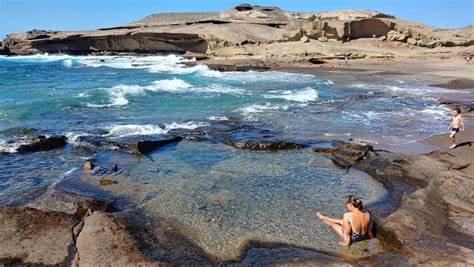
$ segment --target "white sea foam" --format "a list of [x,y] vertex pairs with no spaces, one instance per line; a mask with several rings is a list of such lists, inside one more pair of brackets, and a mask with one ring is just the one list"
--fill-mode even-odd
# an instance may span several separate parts
[[[122,84],[106,89],[110,97],[110,102],[106,104],[101,104],[87,103],[86,106],[96,108],[115,106],[120,106],[127,105],[129,101],[126,96],[129,95],[140,95],[148,91],[153,91],[155,92],[160,91],[172,93],[187,93],[191,92],[196,93],[219,93],[240,94],[244,94],[247,92],[243,89],[220,84],[211,84],[207,86],[196,87],[182,80],[175,78],[169,79],[155,81],[149,85],[142,86],[138,85],[128,85]],[[81,92],[77,97],[86,97],[87,95]]]
[[73,59],[67,59],[65,60],[64,60],[62,64],[63,64],[63,66],[70,68],[74,67],[73,66]]
[[310,87],[308,87],[304,89],[299,91],[295,91],[287,90],[279,93],[273,94],[269,94],[263,96],[266,98],[279,98],[291,101],[302,102],[306,102],[315,101],[318,97],[318,92],[314,89]]
[[238,109],[237,111],[241,111],[244,115],[252,113],[258,113],[270,110],[288,110],[289,106],[287,105],[280,105],[267,103],[262,105],[260,104],[254,104],[243,107]]
[[150,124],[140,125],[135,124],[119,125],[114,125],[107,127],[109,131],[109,135],[120,136],[143,135],[149,135],[164,134],[171,130],[178,129],[195,129],[201,127],[207,126],[209,124],[202,122],[195,122],[191,121],[182,123],[173,122],[169,124],[165,124],[163,128],[157,125]]
[[174,79],[154,81],[151,85],[144,86],[134,85],[129,85],[121,84],[107,89],[109,95],[111,99],[110,103],[106,104],[97,104],[87,103],[87,106],[92,107],[98,108],[102,107],[119,106],[127,105],[130,101],[125,97],[128,95],[138,95],[142,94],[147,91],[163,91],[174,92],[191,87],[191,85],[181,80],[174,78]]
[[228,117],[224,116],[211,116],[207,119],[215,121],[228,121],[229,119]]
[[17,148],[19,147],[19,144],[15,143],[8,143],[6,140],[0,139],[0,153],[13,153],[17,152]]

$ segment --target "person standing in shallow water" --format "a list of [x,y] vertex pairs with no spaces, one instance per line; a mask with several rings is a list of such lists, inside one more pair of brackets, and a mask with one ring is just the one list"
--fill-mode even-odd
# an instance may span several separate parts
[[348,246],[353,243],[373,238],[372,225],[372,219],[370,214],[368,211],[364,211],[362,202],[356,195],[351,195],[347,197],[346,203],[346,207],[349,211],[344,214],[342,219],[337,219],[328,217],[323,215],[318,212],[317,211],[316,216],[320,219],[326,224],[334,229],[335,231],[343,240],[338,243],[344,246]]
[[455,109],[454,107],[452,114],[453,118],[451,123],[449,127],[449,129],[451,132],[449,136],[450,140],[451,140],[451,144],[450,148],[454,148],[457,146],[456,141],[456,135],[460,132],[464,131],[464,120],[461,113],[461,109],[457,107]]

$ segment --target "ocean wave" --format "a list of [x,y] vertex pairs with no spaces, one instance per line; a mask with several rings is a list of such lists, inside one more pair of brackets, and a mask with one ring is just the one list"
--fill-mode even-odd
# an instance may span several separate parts
[[119,136],[124,137],[122,136],[143,135],[148,135],[167,134],[170,130],[179,129],[195,129],[201,127],[207,126],[208,124],[204,122],[195,122],[191,121],[182,123],[173,122],[169,124],[165,124],[162,128],[158,125],[150,124],[140,125],[136,124],[118,125],[113,125],[106,128],[110,131],[108,135]]
[[244,115],[252,113],[258,113],[270,110],[288,110],[289,106],[287,105],[282,105],[266,103],[262,105],[260,104],[254,104],[243,107],[238,109],[237,111],[239,111],[243,113]]
[[314,89],[310,87],[308,87],[304,89],[299,91],[294,91],[288,90],[284,91],[279,94],[264,95],[265,98],[279,98],[291,101],[302,102],[306,102],[315,101],[318,97],[318,92]]
[[167,80],[161,80],[153,82],[151,85],[145,86],[133,85],[129,85],[121,84],[107,89],[109,96],[110,94],[111,102],[106,104],[99,104],[87,103],[86,105],[89,107],[97,108],[115,106],[121,106],[126,105],[130,102],[126,97],[126,95],[138,95],[142,94],[147,91],[163,91],[174,92],[191,87],[191,85],[179,79],[174,78]]

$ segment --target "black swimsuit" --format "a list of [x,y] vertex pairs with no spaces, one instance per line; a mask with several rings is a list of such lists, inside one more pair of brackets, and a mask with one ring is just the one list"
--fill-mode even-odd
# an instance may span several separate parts
[[[351,228],[351,242],[357,242],[362,241],[368,239],[369,239],[368,232],[367,230],[365,233],[361,234],[355,232],[352,226],[352,220],[350,212],[349,214],[349,221]],[[370,217],[370,214],[369,215]],[[370,219],[371,221],[371,218]]]

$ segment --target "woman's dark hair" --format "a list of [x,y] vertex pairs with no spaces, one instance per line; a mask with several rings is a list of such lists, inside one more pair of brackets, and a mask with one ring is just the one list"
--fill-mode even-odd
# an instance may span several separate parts
[[458,114],[461,114],[461,109],[458,107],[453,108],[454,111],[457,111]]
[[355,195],[349,195],[346,200],[346,204],[351,204],[358,209],[362,211],[363,209],[363,205],[361,199],[360,199]]

